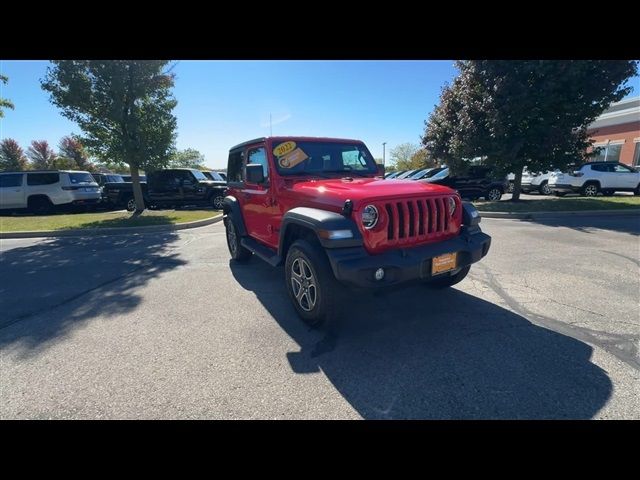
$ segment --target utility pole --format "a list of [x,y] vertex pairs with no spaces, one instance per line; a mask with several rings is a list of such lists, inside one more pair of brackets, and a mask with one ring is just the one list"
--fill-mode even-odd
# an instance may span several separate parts
[[383,148],[383,166],[387,165],[386,164],[385,159],[385,146],[387,142],[383,142],[382,144]]

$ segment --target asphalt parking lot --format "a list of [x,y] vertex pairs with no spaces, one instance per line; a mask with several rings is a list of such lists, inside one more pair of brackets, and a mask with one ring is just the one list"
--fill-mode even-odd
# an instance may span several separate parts
[[47,418],[295,418],[438,419],[505,418],[640,419],[640,218],[603,216],[531,221],[483,219],[483,229],[493,237],[492,250],[461,284],[442,293],[417,285],[378,295],[356,294],[343,304],[339,316],[322,330],[309,330],[297,318],[283,285],[283,273],[254,258],[246,265],[230,265],[222,224],[182,232],[145,235],[0,241],[0,419]]

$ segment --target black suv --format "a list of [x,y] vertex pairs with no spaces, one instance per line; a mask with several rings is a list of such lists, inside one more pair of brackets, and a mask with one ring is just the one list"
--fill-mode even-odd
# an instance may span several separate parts
[[[162,170],[147,173],[147,182],[141,184],[145,202],[149,207],[173,207],[191,205],[203,205],[210,206],[216,209],[222,209],[226,186],[226,182],[210,181],[200,170],[183,168]],[[104,187],[105,195],[113,205],[125,207],[130,211],[136,210],[131,183],[107,183]]]
[[421,181],[447,186],[457,191],[462,198],[473,200],[480,198],[484,198],[489,201],[499,201],[501,197],[507,190],[507,181],[506,177],[502,179],[495,178],[490,167],[480,166],[472,166],[468,168],[467,173],[455,176],[450,175],[449,168],[444,169],[438,173],[431,177]]

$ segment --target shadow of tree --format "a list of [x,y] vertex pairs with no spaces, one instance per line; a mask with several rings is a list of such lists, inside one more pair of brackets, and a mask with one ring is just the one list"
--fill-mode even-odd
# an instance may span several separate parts
[[590,216],[538,217],[534,219],[520,220],[524,222],[538,223],[545,226],[554,227],[566,227],[584,233],[595,233],[599,230],[610,230],[640,236],[640,215],[632,216],[609,216],[604,214]]
[[[142,300],[136,291],[154,278],[185,263],[173,249],[178,236],[172,232],[154,234],[82,237],[64,237],[43,241],[23,247],[0,249],[0,328],[17,323],[16,328],[0,331],[0,347],[20,341],[25,347],[40,348],[49,341],[65,334],[100,315],[114,317],[136,309]],[[74,305],[68,316],[46,315],[47,311],[66,304]],[[72,302],[81,298],[81,302]]]
[[234,277],[244,288],[252,291],[277,322],[300,346],[300,352],[288,352],[286,356],[293,371],[301,374],[322,371],[359,414],[368,419],[486,419],[592,418],[606,403],[612,392],[612,384],[605,371],[590,362],[592,348],[581,341],[535,325],[525,318],[499,306],[453,288],[443,291],[434,291],[420,285],[407,287],[397,291],[374,295],[370,293],[347,293],[347,300],[341,300],[342,312],[321,330],[309,330],[297,317],[284,289],[282,268],[274,269],[257,259],[252,259],[247,265],[230,264]]

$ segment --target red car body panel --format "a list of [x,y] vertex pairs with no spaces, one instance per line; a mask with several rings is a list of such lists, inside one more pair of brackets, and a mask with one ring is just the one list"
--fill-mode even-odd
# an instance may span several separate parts
[[[269,137],[263,141],[246,143],[242,147],[245,151],[262,145],[266,147],[269,166],[269,186],[245,184],[242,189],[229,184],[228,194],[237,198],[240,203],[249,235],[258,241],[274,249],[278,248],[281,222],[283,215],[295,207],[312,207],[340,213],[346,200],[354,202],[352,215],[363,236],[365,249],[373,254],[400,247],[405,248],[441,241],[454,237],[458,234],[462,221],[461,200],[457,193],[448,187],[409,180],[385,180],[373,174],[367,178],[357,177],[324,179],[316,175],[279,175],[272,151],[272,143],[280,141],[311,142],[338,142],[364,146],[363,142],[358,140],[311,137],[287,137]],[[455,214],[444,225],[433,225],[435,234],[419,234],[418,216],[412,214],[415,224],[410,226],[409,212],[403,212],[401,221],[406,230],[404,237],[389,241],[390,223],[396,217],[396,234],[398,230],[398,212],[390,216],[386,205],[391,205],[395,210],[397,203],[410,202],[413,209],[424,208],[444,197],[454,197],[456,204]],[[360,218],[362,209],[369,204],[376,206],[379,213],[379,221],[373,229],[368,230],[363,227]],[[439,221],[435,216],[429,216],[434,222]],[[410,228],[414,235],[408,235]]]

